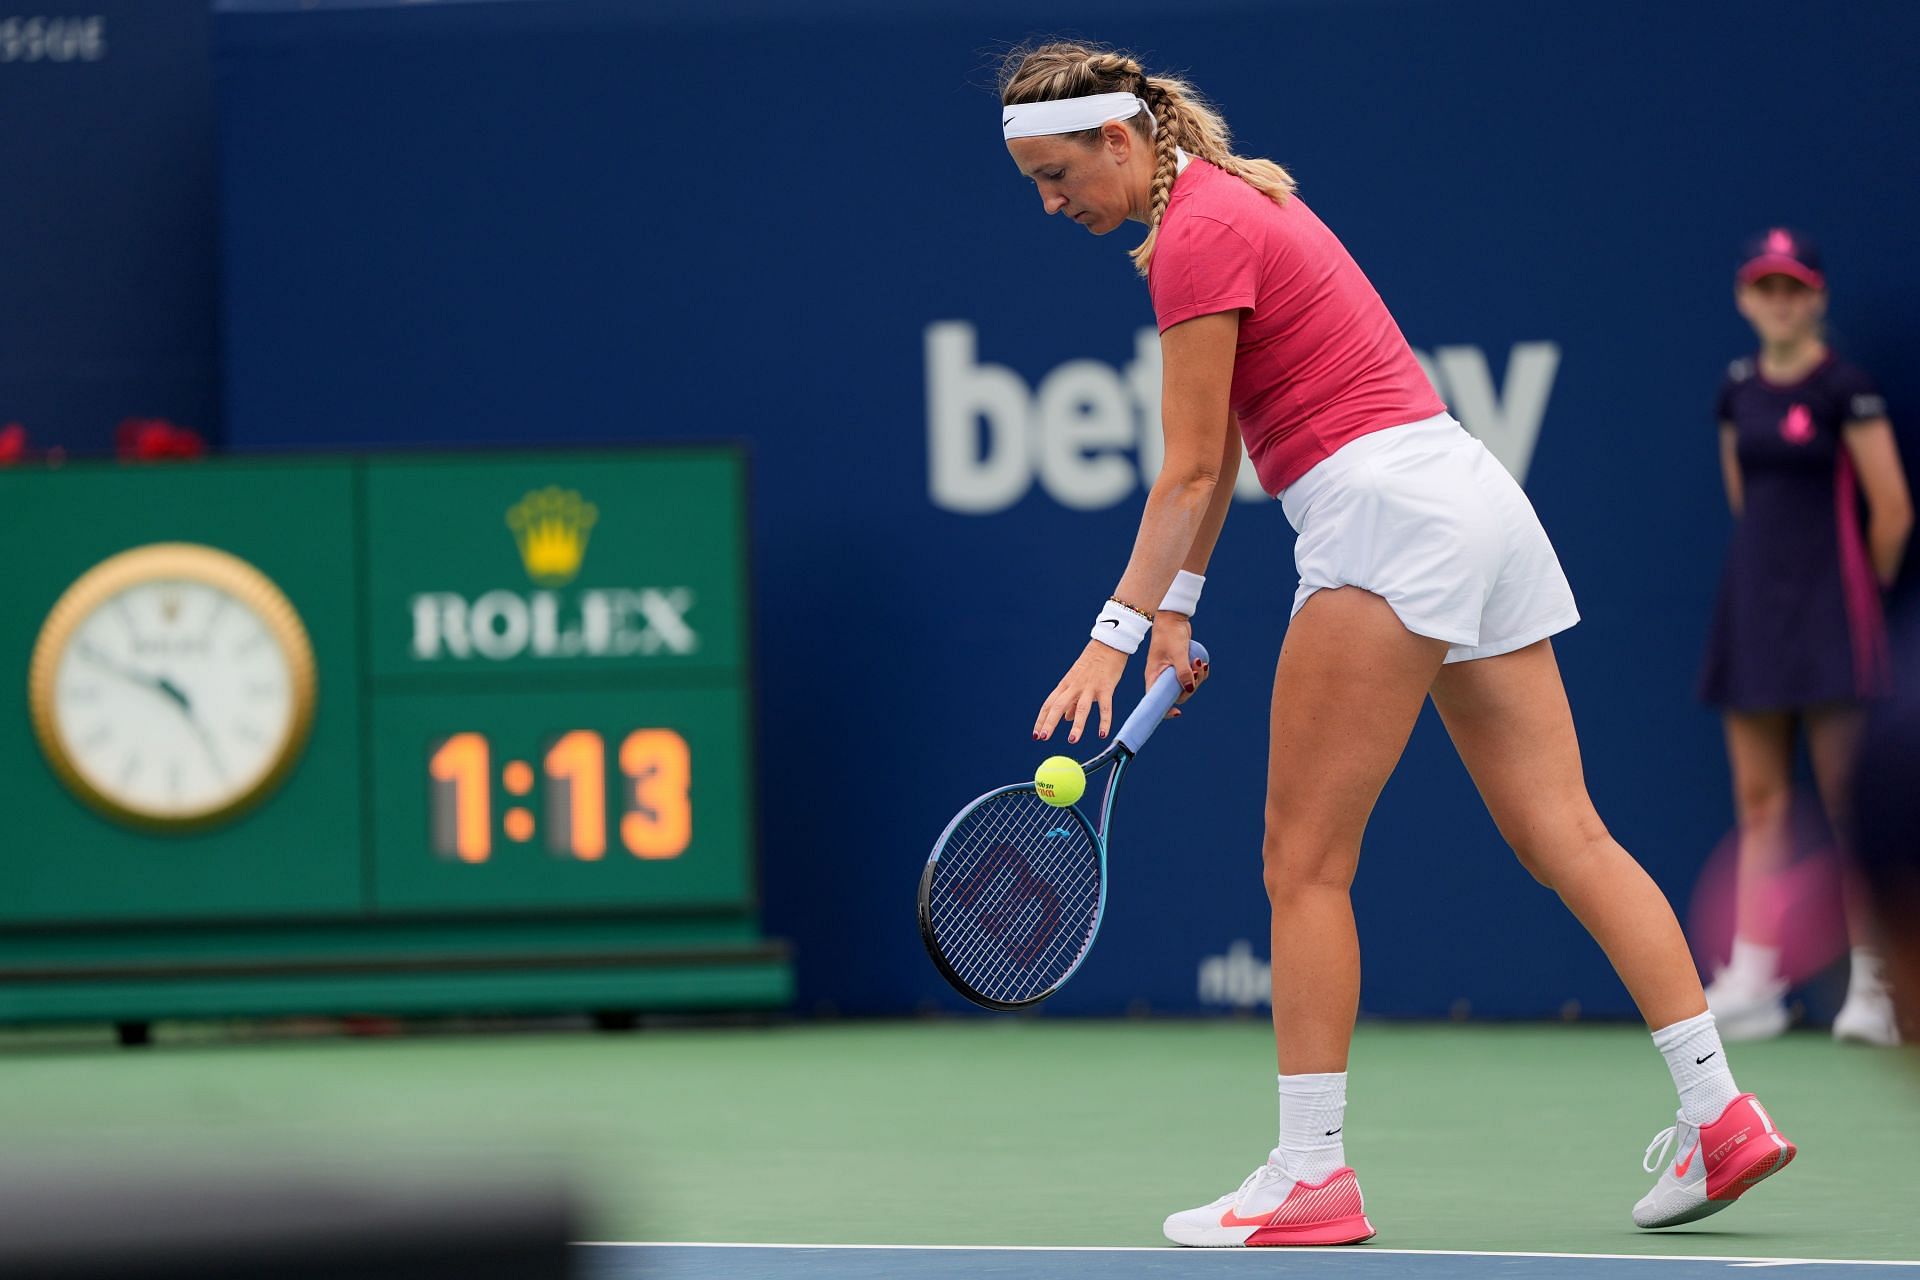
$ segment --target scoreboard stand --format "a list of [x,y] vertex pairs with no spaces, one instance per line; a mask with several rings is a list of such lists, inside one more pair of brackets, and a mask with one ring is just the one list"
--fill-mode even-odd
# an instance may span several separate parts
[[16,569],[0,608],[0,650],[16,674],[0,685],[0,776],[8,801],[0,838],[0,1021],[107,1020],[131,1030],[158,1018],[273,1015],[774,1009],[792,999],[787,949],[758,928],[744,460],[736,450],[703,448],[223,462],[147,468],[94,465],[0,472],[0,551]]

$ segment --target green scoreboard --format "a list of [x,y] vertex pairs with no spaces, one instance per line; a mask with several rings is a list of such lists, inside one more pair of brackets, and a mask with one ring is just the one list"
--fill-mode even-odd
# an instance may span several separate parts
[[0,687],[0,1020],[153,1018],[267,1013],[698,1009],[782,1006],[792,995],[785,950],[759,933],[755,855],[744,460],[730,449],[373,457],[0,470],[0,549],[10,570],[0,602],[0,654],[14,671]]

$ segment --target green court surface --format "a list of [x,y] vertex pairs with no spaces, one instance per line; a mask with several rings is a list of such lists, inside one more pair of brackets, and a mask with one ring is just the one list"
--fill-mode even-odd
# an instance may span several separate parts
[[[294,1167],[307,1173],[368,1168],[430,1178],[561,1170],[588,1201],[593,1240],[1026,1245],[1156,1245],[1164,1215],[1225,1193],[1266,1154],[1275,1126],[1270,1038],[1260,1022],[1004,1020],[697,1029],[281,1039],[174,1038],[169,1028],[144,1052],[45,1037],[0,1039],[0,1089],[10,1157]],[[1628,1210],[1652,1179],[1640,1169],[1646,1142],[1672,1119],[1671,1083],[1643,1031],[1619,1025],[1363,1025],[1355,1044],[1346,1149],[1361,1178],[1382,1248],[1874,1259],[1920,1258],[1920,1056],[1837,1046],[1816,1032],[1731,1049],[1737,1080],[1761,1095],[1801,1158],[1732,1209],[1689,1230],[1647,1235],[1630,1226]]]

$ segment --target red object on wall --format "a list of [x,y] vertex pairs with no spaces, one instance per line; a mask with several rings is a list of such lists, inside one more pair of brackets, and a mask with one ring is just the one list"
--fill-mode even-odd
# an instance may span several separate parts
[[20,423],[10,423],[0,428],[0,466],[15,464],[25,459],[27,451],[27,438],[25,428]]
[[128,418],[121,422],[116,432],[116,446],[118,455],[122,461],[143,461],[174,458],[194,458],[203,456],[206,451],[205,441],[198,433],[188,428],[179,427],[164,419]]

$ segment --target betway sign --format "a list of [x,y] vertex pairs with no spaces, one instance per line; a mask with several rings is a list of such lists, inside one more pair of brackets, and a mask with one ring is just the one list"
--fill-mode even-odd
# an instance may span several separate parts
[[[932,323],[925,333],[928,402],[929,490],[934,505],[961,514],[987,515],[1006,509],[1024,497],[1035,484],[1064,507],[1087,510],[1111,507],[1152,482],[1164,460],[1160,416],[1161,368],[1158,334],[1149,327],[1136,332],[1133,359],[1122,367],[1083,358],[1061,364],[1032,387],[1013,369],[979,360],[977,330],[964,320]],[[1524,484],[1561,355],[1557,343],[1539,341],[1514,344],[1509,354],[1503,386],[1496,391],[1485,352],[1478,346],[1445,346],[1415,355],[1456,418]],[[1249,500],[1265,499],[1251,465],[1242,464],[1235,496]]]

